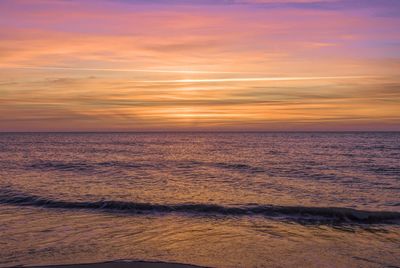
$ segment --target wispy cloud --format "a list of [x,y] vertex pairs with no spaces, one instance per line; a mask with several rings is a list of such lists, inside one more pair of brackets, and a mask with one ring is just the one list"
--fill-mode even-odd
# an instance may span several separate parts
[[231,78],[225,78],[203,79],[191,79],[169,80],[155,80],[133,81],[129,81],[135,83],[153,83],[157,84],[162,83],[174,83],[172,84],[179,83],[214,83],[237,82],[256,82],[279,81],[291,81],[314,80],[331,80],[354,79],[360,79],[375,78],[372,76],[327,76],[323,77],[253,77]]
[[85,71],[94,72],[92,71],[99,72],[121,72],[125,73],[126,72],[131,73],[129,72],[136,73],[134,72],[143,73],[165,73],[186,74],[233,74],[239,72],[217,71],[213,71],[191,70],[168,70],[146,69],[122,69],[118,68],[114,69],[108,68],[87,68],[67,67],[63,67],[41,66],[36,67],[34,66],[24,66],[2,67],[0,65],[0,68],[7,69],[18,69],[37,70],[60,71]]

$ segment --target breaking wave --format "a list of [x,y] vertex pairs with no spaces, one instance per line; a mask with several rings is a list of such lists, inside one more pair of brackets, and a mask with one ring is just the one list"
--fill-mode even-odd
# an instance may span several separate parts
[[52,209],[83,209],[113,212],[124,212],[134,214],[157,213],[182,213],[206,216],[220,215],[233,216],[245,216],[258,215],[278,219],[284,219],[297,222],[302,222],[326,224],[329,223],[333,224],[350,223],[373,224],[385,223],[386,224],[400,224],[400,212],[382,211],[373,211],[361,210],[339,207],[284,206],[268,205],[234,206],[225,206],[213,204],[159,204],[119,201],[107,201],[103,200],[90,202],[76,201],[68,201],[46,198],[29,194],[10,192],[8,191],[4,193],[0,193],[0,204],[5,204],[17,206],[23,206],[40,207]]

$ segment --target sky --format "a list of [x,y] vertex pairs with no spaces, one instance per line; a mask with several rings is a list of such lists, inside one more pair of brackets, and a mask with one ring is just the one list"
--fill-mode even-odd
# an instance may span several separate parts
[[0,0],[0,131],[343,131],[400,131],[400,0],[146,0]]

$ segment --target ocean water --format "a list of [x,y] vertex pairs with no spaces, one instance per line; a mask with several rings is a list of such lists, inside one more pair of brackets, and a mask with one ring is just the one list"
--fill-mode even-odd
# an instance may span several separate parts
[[0,266],[86,263],[115,260],[152,260],[193,264],[211,267],[400,267],[400,133],[68,133],[1,133],[0,138]]

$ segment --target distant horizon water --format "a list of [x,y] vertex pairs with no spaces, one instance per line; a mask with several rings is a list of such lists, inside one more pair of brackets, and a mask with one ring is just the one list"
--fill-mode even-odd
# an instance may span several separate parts
[[258,130],[250,131],[246,130],[240,131],[232,130],[211,130],[207,131],[197,130],[168,130],[146,131],[120,131],[116,130],[106,131],[82,131],[76,130],[78,131],[0,131],[0,134],[21,134],[26,133],[37,134],[46,133],[75,134],[73,133],[82,134],[86,133],[91,134],[113,134],[111,133],[141,134],[146,133],[150,134],[154,134],[183,133],[181,134],[190,133],[234,133],[242,134],[251,133],[313,133],[396,133],[400,132],[400,130]]

